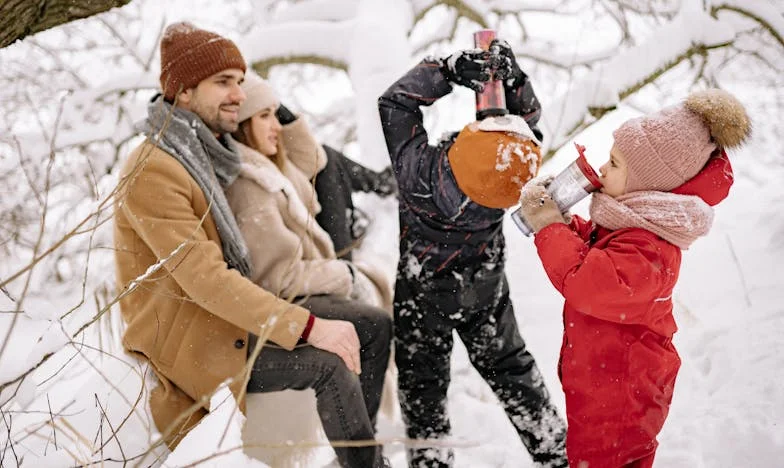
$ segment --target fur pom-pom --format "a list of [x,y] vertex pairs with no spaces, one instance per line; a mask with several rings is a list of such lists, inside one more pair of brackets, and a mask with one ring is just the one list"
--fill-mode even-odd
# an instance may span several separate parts
[[744,107],[736,97],[726,91],[718,89],[710,89],[689,94],[684,104],[686,108],[702,117],[709,129],[713,139],[718,146],[724,148],[733,148],[743,143],[751,135],[751,122]]

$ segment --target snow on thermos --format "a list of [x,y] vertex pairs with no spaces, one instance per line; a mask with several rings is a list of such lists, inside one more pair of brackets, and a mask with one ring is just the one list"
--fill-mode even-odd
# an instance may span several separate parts
[[[481,120],[490,116],[502,116],[508,113],[506,105],[504,88],[501,80],[496,80],[492,78],[485,84],[484,90],[480,93],[476,92],[476,110],[477,120]],[[475,47],[484,50],[488,50],[493,39],[496,39],[496,32],[491,29],[483,29],[475,32],[473,36]]]
[[[587,161],[584,154],[585,147],[575,143],[578,154],[578,158],[552,179],[546,187],[549,194],[563,214],[571,207],[594,191],[600,189],[602,185],[597,174]],[[519,207],[511,216],[518,228],[527,236],[532,235],[532,230],[525,222]]]

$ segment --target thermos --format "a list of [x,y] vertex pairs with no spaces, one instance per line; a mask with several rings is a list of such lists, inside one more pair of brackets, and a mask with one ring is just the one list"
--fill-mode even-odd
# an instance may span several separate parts
[[[549,194],[561,212],[566,213],[574,205],[596,190],[600,189],[602,185],[597,174],[587,161],[584,154],[585,147],[575,143],[578,154],[578,158],[552,179],[546,188]],[[522,233],[529,237],[532,233],[532,229],[525,222],[520,208],[511,214],[513,220]]]
[[[504,88],[501,80],[496,80],[492,77],[485,85],[484,90],[480,93],[476,92],[476,112],[477,120],[481,120],[489,116],[502,116],[508,113],[506,105]],[[473,33],[475,47],[485,50],[489,49],[491,41],[496,38],[496,32],[491,29],[484,29]]]

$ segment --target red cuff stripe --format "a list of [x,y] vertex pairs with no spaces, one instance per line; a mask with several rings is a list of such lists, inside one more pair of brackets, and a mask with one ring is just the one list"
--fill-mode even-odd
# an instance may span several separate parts
[[305,327],[302,334],[301,335],[301,339],[307,341],[315,320],[315,316],[311,313],[308,319]]

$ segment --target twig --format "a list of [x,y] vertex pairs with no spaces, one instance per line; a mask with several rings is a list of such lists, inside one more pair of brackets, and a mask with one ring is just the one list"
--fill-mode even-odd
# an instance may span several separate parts
[[[115,304],[139,287],[146,278],[155,273],[169,260],[177,255],[189,243],[187,238],[165,258],[149,268],[146,272],[131,282],[111,301],[91,319],[80,327],[73,335],[74,338],[102,317],[101,316]],[[121,180],[111,194],[101,202],[100,211],[104,209],[102,206],[107,203],[115,195],[119,193],[140,174],[142,168],[152,150],[152,147],[148,152],[142,155],[139,162],[128,175]],[[30,269],[42,259],[51,253],[70,236],[66,236],[45,252],[4,282],[0,282],[0,286],[8,283]],[[14,379],[0,385],[0,392],[7,387],[23,379],[51,358],[57,352],[51,352],[42,357],[35,365]],[[156,136],[154,141],[157,143],[160,139],[162,134],[172,117],[171,111],[161,130]],[[92,217],[93,213],[81,221],[74,231],[84,224]],[[202,217],[197,228],[201,227],[209,213],[207,210]]]
[[11,434],[12,418],[11,414],[6,422],[5,413],[0,408],[0,415],[6,427],[8,436],[5,447],[0,455],[0,466],[2,466],[2,463],[9,448],[13,454],[17,466],[19,466],[19,459],[14,447],[14,443]]
[[[97,394],[95,396],[96,402],[101,411],[102,418],[105,419],[109,427],[112,432],[112,436],[107,440],[115,439],[121,455],[123,459],[127,459],[125,454],[121,443],[118,436],[116,437],[117,432],[113,427],[110,420],[106,414],[104,409],[99,400]],[[106,443],[102,443],[102,444],[99,450],[103,453],[103,448],[105,447]]]
[[1,288],[0,286],[0,291],[2,291],[12,302],[16,302],[16,300],[8,291],[5,287],[6,286],[2,286]]
[[[43,385],[56,376],[66,368],[78,355],[78,352],[73,355],[62,365],[49,376],[43,380],[38,384],[39,386]],[[60,323],[60,327],[64,334],[68,335],[61,322]],[[69,342],[73,342],[72,340]]]
[[82,278],[82,284],[80,301],[67,312],[60,317],[60,321],[64,319],[74,311],[83,305],[85,301],[91,253],[95,234],[99,225],[100,217],[96,215],[96,223],[90,231],[91,232],[88,241],[84,270]]
[[[46,420],[39,423],[36,428],[32,429],[30,426],[22,428],[15,436],[19,444],[29,437],[50,424],[50,421]],[[63,412],[70,408],[75,402],[71,401],[62,408],[61,411],[54,414],[57,418],[75,416],[81,413],[81,411],[67,414]],[[28,414],[48,414],[46,411],[20,411],[17,413]],[[16,413],[7,411],[5,413],[11,414]],[[21,431],[26,434],[21,435]]]
[[[47,209],[51,179],[51,172],[55,157],[55,140],[57,136],[57,130],[63,110],[64,104],[64,99],[61,99],[54,125],[55,130],[50,141],[50,157],[47,165],[44,190],[44,202],[40,219],[40,227],[37,240],[33,249],[33,257],[35,257],[41,247],[45,233]],[[21,310],[24,299],[26,296],[32,279],[33,269],[31,268],[26,278],[16,309],[17,311]],[[0,348],[0,356],[2,356],[9,342],[18,319],[20,315],[16,314],[14,317],[7,333]]]
[[750,297],[749,292],[744,274],[737,256],[732,242],[730,236],[726,233],[725,237],[727,241],[732,257],[738,271],[743,289],[744,289],[744,296],[746,303],[748,307],[752,307],[752,303]]
[[[64,435],[69,437],[71,441],[78,445],[80,441],[85,447],[89,447],[91,445],[89,440],[80,432],[75,428],[64,418],[61,418],[55,422],[56,425],[59,420],[59,423],[71,432],[71,436],[65,431],[60,432]],[[73,457],[75,461],[81,461],[81,457],[72,451],[68,450],[68,447],[64,446],[64,449]]]
[[[130,409],[129,413],[125,416],[117,428],[112,430],[112,433],[108,440],[102,441],[101,445],[93,454],[100,450],[102,452],[104,448],[113,438],[117,438],[119,445],[119,439],[117,434],[127,421],[130,419],[131,415],[136,414],[135,410],[138,406],[144,393],[147,372],[140,372],[134,367],[110,353],[108,353],[94,347],[84,344],[82,346],[110,356],[125,364],[141,378],[141,386],[136,399],[133,404],[118,387],[91,362],[72,341],[72,345],[76,350],[93,369],[110,385],[113,390],[117,392]],[[149,428],[143,419],[139,417],[142,423]]]
[[388,439],[343,440],[324,442],[300,442],[295,444],[285,443],[257,444],[244,444],[219,451],[197,460],[183,467],[184,468],[195,467],[212,459],[246,448],[254,448],[258,447],[271,448],[304,448],[330,446],[334,448],[354,448],[371,447],[380,445],[395,444],[402,444],[406,447],[416,447],[427,448],[431,447],[446,448],[469,448],[476,447],[480,444],[476,442],[469,442],[463,443],[454,441],[446,442],[440,439],[420,439],[398,438],[390,438]]
[[47,403],[49,412],[50,420],[52,425],[53,437],[53,441],[55,448],[56,452],[58,450],[57,441],[57,433],[56,428],[54,422],[54,417],[52,413],[51,403],[50,402],[49,395],[48,392],[46,396],[47,398]]

